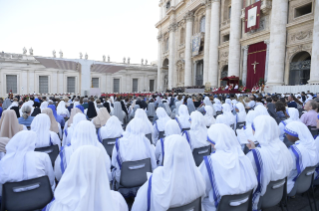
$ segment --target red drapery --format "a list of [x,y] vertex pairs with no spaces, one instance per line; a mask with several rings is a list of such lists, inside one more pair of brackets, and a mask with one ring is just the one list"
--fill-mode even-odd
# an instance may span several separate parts
[[[266,56],[267,45],[263,42],[261,42],[249,46],[248,52],[247,67],[247,75],[246,88],[250,89],[256,85],[259,81],[260,77],[264,79],[265,72]],[[255,62],[259,64],[256,64],[256,69],[254,72],[254,65],[253,65]]]

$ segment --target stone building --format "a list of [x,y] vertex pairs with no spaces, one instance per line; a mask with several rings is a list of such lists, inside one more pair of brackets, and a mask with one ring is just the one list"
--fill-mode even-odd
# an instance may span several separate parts
[[64,59],[61,51],[60,58],[56,58],[55,51],[53,53],[53,57],[41,57],[33,56],[33,50],[30,48],[28,56],[25,48],[23,54],[5,53],[0,53],[0,96],[4,97],[11,89],[15,94],[40,93],[65,93],[88,94],[91,88],[98,88],[103,93],[121,93],[144,92],[149,92],[156,91],[157,81],[157,67],[154,65],[149,65],[145,62],[138,64],[130,64],[130,59],[123,59],[123,63],[110,62],[110,58],[102,57],[104,61],[96,61],[88,60],[87,53],[83,59],[80,52],[80,59]]
[[[160,14],[159,22],[155,24],[158,31],[158,90],[174,87],[204,85],[209,81],[212,87],[218,87],[223,83],[219,80],[225,76],[239,76],[243,85],[251,86],[261,79],[269,86],[286,84],[291,85],[310,83],[311,84],[319,83],[319,0],[208,0],[162,0],[159,2]],[[260,4],[256,16],[259,26],[253,29],[246,27],[251,16],[247,17],[250,8]]]

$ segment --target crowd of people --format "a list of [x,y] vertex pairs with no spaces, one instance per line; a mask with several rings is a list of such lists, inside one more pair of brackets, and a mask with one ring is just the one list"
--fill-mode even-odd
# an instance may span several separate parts
[[[4,100],[0,98],[0,183],[16,182],[44,176],[48,176],[55,198],[42,210],[49,211],[98,210],[117,211],[149,211],[166,210],[188,204],[201,197],[202,208],[207,211],[216,210],[220,201],[223,196],[245,193],[249,191],[253,193],[252,202],[253,210],[257,210],[259,200],[265,193],[269,182],[287,178],[287,193],[291,192],[298,177],[305,168],[319,165],[319,138],[309,128],[319,128],[319,95],[304,92],[299,94],[240,94],[236,95],[155,93],[147,96],[104,96],[98,97],[59,95],[48,95],[10,96]],[[151,170],[147,174],[147,179],[141,187],[128,188],[124,191],[119,191],[121,181],[122,165],[126,162],[146,159],[150,160]],[[58,145],[60,153],[52,163],[47,153],[35,151],[36,148]],[[200,147],[209,147],[212,153],[205,156],[200,164],[196,165],[192,152]],[[103,144],[106,139],[116,139],[112,152],[108,152]],[[126,203],[133,198],[131,205]]]

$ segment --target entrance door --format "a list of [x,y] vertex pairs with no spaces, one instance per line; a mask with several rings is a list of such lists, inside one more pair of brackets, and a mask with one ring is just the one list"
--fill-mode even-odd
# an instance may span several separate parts
[[199,61],[198,60],[196,67],[196,80],[195,82],[196,86],[202,86],[203,84],[203,60]]
[[307,60],[307,61],[296,62],[292,62],[290,65],[289,81],[289,85],[296,85],[301,84],[299,85],[307,84],[307,82],[310,78],[310,72],[311,60]]

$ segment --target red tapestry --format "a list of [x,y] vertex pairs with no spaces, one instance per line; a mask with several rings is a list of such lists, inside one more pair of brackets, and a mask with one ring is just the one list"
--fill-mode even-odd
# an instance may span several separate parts
[[[245,8],[245,33],[249,32],[249,31],[258,29],[260,25],[260,13],[261,1],[259,1]],[[251,17],[248,17],[248,11],[253,8],[256,7],[257,7],[256,21],[256,25],[248,28],[248,19]]]
[[246,88],[250,89],[256,85],[259,82],[260,78],[264,78],[265,72],[266,56],[267,46],[264,42],[260,42],[249,46],[248,50],[247,69],[247,75]]

